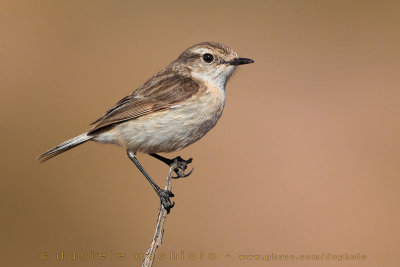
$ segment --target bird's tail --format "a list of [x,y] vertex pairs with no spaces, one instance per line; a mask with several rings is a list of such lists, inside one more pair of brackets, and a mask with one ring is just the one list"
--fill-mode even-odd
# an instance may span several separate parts
[[44,162],[54,157],[83,143],[84,143],[94,137],[90,136],[86,133],[82,133],[84,134],[79,135],[64,142],[54,147],[42,154],[37,157],[37,161]]

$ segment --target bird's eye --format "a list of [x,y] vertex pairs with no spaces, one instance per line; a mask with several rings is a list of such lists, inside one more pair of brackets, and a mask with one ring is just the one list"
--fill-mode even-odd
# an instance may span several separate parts
[[214,59],[213,55],[212,55],[208,53],[207,53],[203,55],[203,61],[207,63],[211,63]]

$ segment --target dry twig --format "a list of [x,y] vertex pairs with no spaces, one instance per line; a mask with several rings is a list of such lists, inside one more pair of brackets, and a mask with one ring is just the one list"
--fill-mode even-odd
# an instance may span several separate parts
[[[157,248],[162,244],[162,239],[164,231],[164,226],[166,219],[167,215],[167,211],[164,208],[162,204],[160,206],[155,232],[151,243],[147,250],[144,258],[142,263],[142,267],[151,267],[153,263],[156,253]],[[176,163],[173,163],[170,167],[166,182],[165,190],[169,190],[170,191],[172,187],[171,180],[171,175],[173,170],[177,167]]]

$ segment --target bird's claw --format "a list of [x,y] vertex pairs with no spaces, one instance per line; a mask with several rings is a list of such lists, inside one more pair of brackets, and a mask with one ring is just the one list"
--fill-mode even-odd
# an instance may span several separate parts
[[161,204],[163,207],[167,212],[167,214],[169,214],[172,207],[174,207],[175,203],[176,202],[172,202],[171,204],[170,197],[174,197],[174,195],[171,191],[167,190],[158,189],[157,193],[160,198]]
[[191,158],[190,157],[187,161],[183,159],[179,156],[172,160],[176,167],[175,167],[174,171],[177,175],[178,176],[170,177],[174,179],[185,178],[187,177],[193,172],[194,168],[192,168],[190,172],[186,174],[185,175],[185,171],[187,167],[187,165],[191,163],[193,159]]

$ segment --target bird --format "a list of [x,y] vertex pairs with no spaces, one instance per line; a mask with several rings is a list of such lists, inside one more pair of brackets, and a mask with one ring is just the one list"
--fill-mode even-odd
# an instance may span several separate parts
[[217,42],[201,42],[186,49],[175,60],[153,76],[129,95],[121,99],[102,116],[93,122],[89,130],[50,149],[37,157],[37,161],[44,162],[85,142],[92,141],[104,144],[112,144],[117,145],[125,149],[128,156],[149,182],[159,197],[163,208],[169,213],[174,204],[169,198],[175,196],[171,191],[162,189],[156,184],[137,159],[137,153],[148,154],[170,166],[175,165],[176,178],[183,178],[189,176],[191,172],[185,174],[186,166],[192,162],[192,158],[185,160],[179,156],[173,159],[169,159],[159,155],[159,153],[171,153],[182,149],[196,142],[214,127],[221,116],[225,105],[225,90],[227,83],[239,65],[254,63],[253,59],[240,57],[232,48]]

